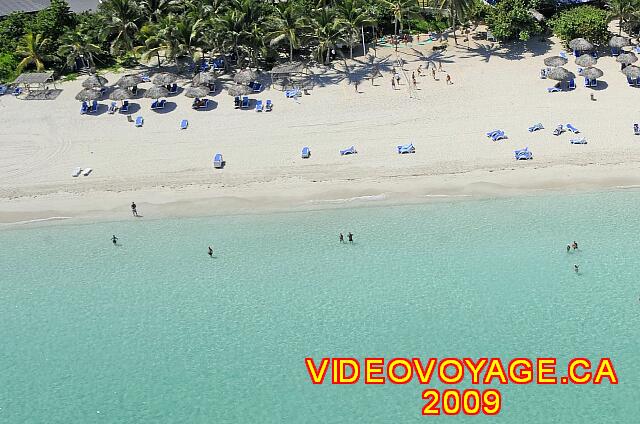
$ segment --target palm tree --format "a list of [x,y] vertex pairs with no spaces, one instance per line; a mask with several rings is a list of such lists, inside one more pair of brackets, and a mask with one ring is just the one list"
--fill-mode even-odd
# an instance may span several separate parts
[[474,0],[437,0],[438,4],[437,5],[439,9],[447,11],[450,19],[450,23],[453,29],[454,41],[457,45],[456,28],[456,22],[461,19],[465,17],[468,12],[470,11],[474,4]]
[[174,11],[178,9],[178,2],[175,0],[140,0],[139,5],[141,9],[142,14],[146,17],[149,22],[157,22],[163,16],[170,12]]
[[331,50],[338,43],[342,41],[343,29],[342,22],[336,16],[335,12],[331,9],[327,7],[323,7],[314,11],[313,24],[313,37],[317,44],[317,59],[325,64],[329,64]]
[[236,9],[230,8],[224,14],[216,16],[213,20],[213,26],[217,35],[218,43],[224,51],[231,49],[235,54],[239,63],[240,63],[241,59],[239,46],[245,33],[245,17],[244,13]]
[[103,0],[99,9],[101,14],[104,18],[103,27],[101,33],[102,37],[107,40],[111,40],[110,47],[111,54],[115,55],[125,53],[132,50],[135,36],[138,31],[138,27],[137,22],[140,17],[140,9],[137,3],[133,0]]
[[29,32],[19,41],[16,52],[23,57],[17,68],[20,72],[29,65],[34,64],[37,71],[41,71],[45,69],[45,61],[50,60],[51,56],[47,54],[47,49],[50,43],[49,38],[44,38],[42,34],[34,34]]
[[301,10],[297,4],[293,2],[287,2],[285,3],[278,3],[275,8],[274,13],[271,17],[270,22],[271,31],[268,33],[267,38],[272,46],[278,44],[285,39],[289,45],[289,60],[293,60],[293,50],[300,47],[300,39],[299,35],[301,31],[307,27],[305,18],[302,15]]
[[366,12],[361,3],[360,0],[344,0],[337,4],[336,10],[344,28],[346,40],[350,48],[350,58],[353,59],[353,46],[358,38],[362,33],[363,43],[363,54],[365,53],[364,34],[364,25],[371,25],[373,21],[372,17]]
[[606,5],[609,10],[609,15],[611,19],[618,19],[619,36],[621,33],[622,29],[625,22],[629,22],[633,19],[633,15],[639,10],[640,6],[640,1],[636,0],[608,0]]
[[171,43],[167,38],[166,25],[162,25],[163,19],[157,24],[148,24],[143,26],[140,30],[140,35],[145,42],[141,45],[137,46],[132,50],[137,54],[141,54],[141,59],[144,61],[149,61],[154,55],[157,59],[159,70],[161,67],[161,60],[160,53],[162,52],[166,55],[171,49]]
[[[419,9],[417,0],[381,0],[381,1],[393,15],[394,19],[394,35],[398,36],[398,25],[402,31],[403,25],[403,19],[413,17],[419,13]],[[398,47],[396,42],[396,52]]]
[[75,32],[69,32],[64,35],[60,41],[61,43],[58,50],[58,55],[64,59],[67,67],[72,68],[78,58],[85,58],[90,68],[95,68],[95,64],[93,55],[102,54],[102,49],[97,45],[92,42],[93,41],[90,36],[80,30]]

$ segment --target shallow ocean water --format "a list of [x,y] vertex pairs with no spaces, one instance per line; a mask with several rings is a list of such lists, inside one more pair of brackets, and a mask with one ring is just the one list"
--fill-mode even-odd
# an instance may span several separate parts
[[[156,220],[144,218],[118,222],[43,226],[0,231],[0,423],[404,423],[432,421],[530,423],[633,423],[640,414],[640,286],[639,191],[541,196],[262,215]],[[311,385],[304,363],[306,357],[499,357],[506,361],[516,357],[557,357],[561,365],[576,356],[592,358],[611,357],[621,383],[617,385],[495,386],[502,391],[503,407],[498,417],[422,417],[421,385],[347,386]],[[356,244],[338,244],[338,232],[354,232]],[[580,251],[567,254],[565,247],[576,239]],[[205,253],[210,243],[215,248],[214,260]],[[113,233],[121,239],[117,248],[109,240]],[[581,274],[573,273],[573,263],[580,264]]]

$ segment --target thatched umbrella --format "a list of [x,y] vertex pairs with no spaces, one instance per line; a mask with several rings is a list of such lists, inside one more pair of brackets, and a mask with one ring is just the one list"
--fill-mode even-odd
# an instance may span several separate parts
[[640,78],[640,67],[633,65],[632,65],[625,67],[622,71],[622,73],[626,75],[628,78],[632,79],[636,79]]
[[216,77],[214,76],[216,75],[206,72],[201,72],[196,75],[193,79],[193,81],[192,81],[194,85],[207,85],[215,82]]
[[588,67],[583,70],[582,74],[585,78],[592,79],[596,79],[602,77],[603,73],[603,71],[598,68],[592,67]]
[[169,91],[164,86],[154,85],[145,92],[144,96],[147,98],[157,99],[168,96]]
[[568,81],[572,79],[575,79],[575,75],[573,73],[562,67],[556,67],[551,70],[547,75],[548,78],[559,81]]
[[134,87],[141,83],[143,81],[141,77],[137,75],[125,75],[118,80],[116,84],[117,85],[122,88]]
[[82,85],[84,88],[93,89],[98,89],[102,87],[108,83],[107,79],[101,76],[97,75],[93,75],[89,77],[84,81],[83,81]]
[[609,46],[613,48],[617,48],[619,49],[623,47],[627,46],[630,44],[628,39],[625,37],[618,36],[614,36],[610,39],[609,44]]
[[89,88],[85,88],[76,95],[76,100],[83,101],[90,101],[99,99],[102,95],[102,93],[98,90]]
[[121,101],[133,98],[133,93],[129,90],[125,88],[118,88],[110,93],[109,98],[109,99],[119,101]]
[[256,72],[249,69],[247,69],[237,73],[234,77],[234,81],[238,84],[247,84],[256,80],[257,78],[257,74]]
[[634,63],[638,60],[637,56],[633,53],[631,52],[629,53],[623,53],[619,55],[616,59],[617,62],[620,63],[627,65]]
[[578,38],[571,40],[569,43],[569,47],[574,50],[577,51],[585,51],[592,50],[594,46],[589,42],[583,38]]
[[235,85],[228,88],[228,94],[234,97],[237,96],[247,95],[253,92],[253,90],[249,87],[245,85]]
[[152,83],[158,86],[172,85],[177,79],[177,75],[170,73],[159,73],[154,76]]
[[209,88],[206,86],[198,85],[200,86],[194,86],[190,87],[185,90],[185,96],[189,97],[190,98],[199,98],[207,96],[209,93]]
[[568,59],[558,56],[551,56],[544,59],[544,64],[547,66],[554,67],[561,66],[567,63]]
[[580,66],[584,67],[588,67],[596,65],[597,59],[588,54],[584,54],[575,59],[575,63]]

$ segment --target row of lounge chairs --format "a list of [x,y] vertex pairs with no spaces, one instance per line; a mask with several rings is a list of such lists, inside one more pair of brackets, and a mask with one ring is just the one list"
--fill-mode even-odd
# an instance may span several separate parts
[[80,113],[83,114],[93,113],[97,112],[99,106],[97,100],[93,100],[92,104],[90,105],[85,101],[82,102]]
[[556,127],[553,132],[553,135],[558,136],[568,130],[569,131],[575,134],[577,134],[581,132],[574,126],[570,123],[569,123],[564,126],[561,124]]
[[627,81],[629,86],[640,86],[640,78],[634,79],[627,77]]
[[76,167],[72,173],[72,177],[79,177],[80,175],[87,176],[92,173],[92,168],[87,168],[83,169],[80,167]]
[[209,104],[209,99],[204,98],[206,99],[195,98],[192,104],[192,109],[197,110],[203,109],[207,109]]
[[166,100],[164,99],[160,99],[162,100],[156,100],[152,102],[151,107],[152,110],[160,109],[164,109],[166,104]]

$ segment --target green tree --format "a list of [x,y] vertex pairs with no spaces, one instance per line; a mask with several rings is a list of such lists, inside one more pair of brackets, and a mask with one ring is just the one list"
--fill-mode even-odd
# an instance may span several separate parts
[[532,16],[529,10],[534,9],[538,6],[537,0],[502,0],[489,10],[485,19],[494,36],[501,40],[516,40],[526,41],[532,36],[542,32],[542,28],[538,21]]
[[44,38],[42,34],[34,34],[30,32],[23,36],[18,45],[17,50],[17,54],[23,58],[19,63],[17,69],[20,72],[30,65],[35,65],[36,71],[41,71],[45,69],[45,62],[52,58],[47,53],[50,41],[48,38]]
[[312,36],[317,45],[316,50],[316,56],[318,61],[328,65],[330,59],[330,51],[339,43],[343,41],[343,30],[342,23],[337,19],[335,11],[328,7],[324,7],[314,10],[312,24]]
[[307,24],[306,19],[302,16],[301,9],[297,3],[293,2],[288,2],[277,4],[268,22],[270,30],[266,36],[272,46],[286,40],[289,46],[289,60],[293,61],[293,55],[294,49],[300,48],[300,35],[303,30],[307,28]]
[[551,19],[549,23],[555,34],[566,43],[573,39],[580,37],[584,38],[597,45],[605,43],[609,37],[608,26],[608,15],[606,11],[589,5],[584,5],[562,11]]
[[449,18],[451,27],[453,28],[454,41],[457,45],[456,27],[457,23],[458,22],[465,18],[468,13],[472,10],[473,4],[473,0],[437,0],[438,2],[437,7],[442,10],[446,10]]
[[90,36],[80,31],[75,31],[73,32],[69,32],[62,37],[58,51],[58,55],[65,60],[66,65],[70,70],[76,62],[78,58],[85,58],[89,66],[93,69],[95,66],[94,55],[102,53],[101,47],[93,43]]
[[[350,50],[350,58],[353,59],[353,47],[362,34],[363,39],[364,25],[372,25],[374,20],[369,13],[365,10],[361,1],[359,0],[342,0],[336,4],[336,10],[339,18],[343,26],[346,42],[348,43]],[[365,46],[363,40],[363,54],[365,51]]]
[[132,50],[134,43],[135,37],[138,31],[138,21],[140,18],[140,9],[137,3],[133,0],[105,0],[100,4],[99,11],[103,19],[101,35],[106,40],[110,40],[110,52],[114,55],[120,55],[128,52]]
[[18,66],[18,61],[14,54],[8,53],[0,53],[0,81],[6,82],[10,82],[14,80],[16,76],[16,70]]
[[36,13],[34,20],[30,26],[30,31],[34,33],[38,33],[52,41],[50,47],[56,48],[57,40],[70,28],[75,27],[75,17],[71,10],[66,0],[51,0],[50,6]]
[[633,15],[640,10],[640,1],[636,0],[608,0],[606,4],[609,11],[609,17],[612,19],[618,19],[618,27],[619,31],[618,34],[620,35],[624,25],[633,19]]
[[[383,5],[392,13],[394,21],[394,35],[398,36],[398,29],[403,30],[403,23],[405,18],[410,19],[415,16],[419,16],[419,8],[417,0],[380,0]],[[396,43],[396,52],[398,47]]]

